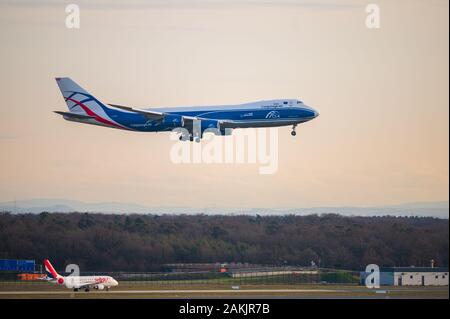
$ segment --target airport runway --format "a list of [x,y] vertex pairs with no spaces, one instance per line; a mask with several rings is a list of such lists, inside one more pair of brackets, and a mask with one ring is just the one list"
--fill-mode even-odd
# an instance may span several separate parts
[[147,298],[193,298],[191,299],[203,298],[304,298],[308,299],[313,298],[333,298],[337,299],[370,298],[435,298],[439,299],[444,298],[448,298],[448,287],[438,287],[420,288],[416,287],[406,288],[396,288],[390,287],[386,289],[370,290],[360,286],[350,287],[346,286],[327,289],[319,288],[280,288],[268,289],[264,288],[256,289],[163,289],[156,290],[152,289],[125,289],[105,291],[92,290],[88,292],[81,290],[77,293],[70,290],[22,290],[0,291],[0,299],[29,299],[42,298],[47,299],[76,298],[86,299]]
[[[185,294],[198,293],[207,294],[212,293],[216,294],[225,293],[308,293],[315,292],[319,293],[336,292],[347,292],[344,290],[338,290],[316,289],[244,289],[240,290],[220,289],[215,289],[213,290],[121,290],[99,291],[89,291],[89,293],[102,294],[178,294],[176,293]],[[72,291],[0,291],[0,295],[28,295],[50,294],[58,295],[75,293]],[[77,293],[85,293],[82,289]]]

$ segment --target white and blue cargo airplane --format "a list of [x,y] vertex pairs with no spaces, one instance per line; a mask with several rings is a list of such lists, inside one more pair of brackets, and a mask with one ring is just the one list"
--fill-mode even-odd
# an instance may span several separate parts
[[66,120],[133,131],[150,132],[171,131],[177,128],[184,128],[187,133],[180,136],[180,140],[200,141],[205,131],[213,131],[217,135],[229,135],[234,128],[292,126],[292,136],[296,135],[296,125],[314,119],[319,115],[318,111],[306,105],[302,101],[294,99],[282,99],[254,102],[235,105],[180,107],[150,108],[139,108],[110,104],[104,104],[69,78],[55,78],[70,112],[55,111]]

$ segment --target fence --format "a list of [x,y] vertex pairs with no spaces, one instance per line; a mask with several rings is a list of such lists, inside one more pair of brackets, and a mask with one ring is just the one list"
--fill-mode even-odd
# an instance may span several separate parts
[[[101,275],[108,275],[113,277],[120,282],[132,285],[137,285],[141,284],[158,286],[215,285],[275,285],[320,284],[359,284],[359,272],[352,271],[325,269],[277,268],[264,268],[262,269],[255,269],[235,270],[226,272],[210,271],[168,272],[157,273],[103,272],[83,272],[80,274],[84,276]],[[14,272],[0,272],[0,285],[9,282],[11,283],[20,281],[24,276]],[[25,278],[34,278],[33,275]],[[28,281],[31,283],[40,281]],[[64,276],[69,274],[60,273]]]

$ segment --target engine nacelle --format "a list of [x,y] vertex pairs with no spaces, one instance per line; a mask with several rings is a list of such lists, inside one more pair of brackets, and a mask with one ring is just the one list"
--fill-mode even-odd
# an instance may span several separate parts
[[214,133],[216,135],[220,135],[221,133],[221,126],[219,121],[217,120],[201,120],[201,129],[202,133],[205,132],[205,131]]
[[221,128],[220,131],[221,135],[226,136],[231,136],[232,134],[233,129],[231,128]]
[[202,131],[208,129],[208,128],[212,128],[215,129],[220,130],[220,124],[218,120],[201,120],[201,127]]
[[98,290],[102,290],[106,287],[102,284],[99,284],[94,287],[94,288]]

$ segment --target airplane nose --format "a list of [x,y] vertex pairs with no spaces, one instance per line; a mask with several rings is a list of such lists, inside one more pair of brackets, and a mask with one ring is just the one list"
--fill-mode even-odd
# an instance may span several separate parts
[[315,118],[319,116],[320,114],[316,109],[310,106],[307,106],[305,105],[310,113],[313,119],[314,118]]

